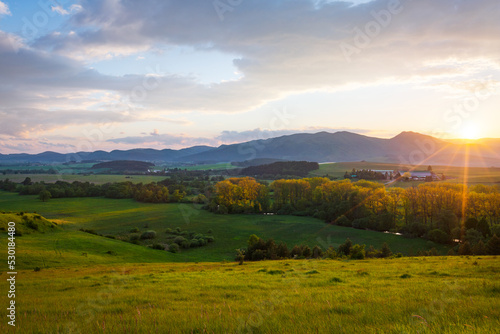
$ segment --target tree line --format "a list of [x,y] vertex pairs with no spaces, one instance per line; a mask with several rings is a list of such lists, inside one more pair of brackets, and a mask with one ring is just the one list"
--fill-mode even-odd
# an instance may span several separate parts
[[289,214],[315,217],[336,225],[379,231],[388,231],[399,232],[409,237],[423,237],[438,243],[450,244],[455,240],[465,241],[469,239],[472,246],[481,240],[485,242],[495,234],[500,235],[500,186],[475,185],[468,187],[462,184],[442,183],[428,183],[410,188],[385,188],[382,184],[365,180],[354,182],[349,180],[335,181],[320,177],[288,180],[276,180],[268,186],[249,177],[229,179],[216,184],[216,193],[209,206],[211,210],[219,213],[266,212],[277,214]]
[[403,254],[393,254],[386,242],[380,249],[376,249],[371,245],[367,250],[365,245],[353,244],[350,239],[345,239],[347,240],[336,248],[332,246],[325,250],[316,244],[312,249],[307,245],[294,245],[290,250],[285,242],[280,242],[278,245],[272,238],[267,240],[262,239],[254,234],[249,237],[247,244],[247,248],[237,250],[236,259],[241,264],[245,261],[276,260],[279,259],[315,259],[328,258],[332,259],[339,258],[362,259],[367,258],[385,258],[393,256],[399,257]]
[[75,181],[71,183],[63,181],[56,181],[55,183],[35,182],[31,182],[30,178],[26,178],[22,183],[18,183],[8,180],[0,180],[0,189],[8,191],[17,192],[21,195],[39,195],[39,198],[43,201],[53,198],[90,197],[104,197],[118,199],[132,198],[139,202],[158,203],[168,203],[185,201],[186,196],[195,195],[193,201],[203,203],[207,200],[205,194],[209,194],[214,191],[212,183],[209,179],[204,177],[198,178],[170,178],[160,182],[154,182],[146,184],[139,183],[135,184],[129,181],[113,183],[107,183],[100,185],[87,182]]

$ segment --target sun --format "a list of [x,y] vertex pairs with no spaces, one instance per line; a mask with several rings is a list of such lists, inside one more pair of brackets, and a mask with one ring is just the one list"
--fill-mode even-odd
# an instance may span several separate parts
[[474,123],[467,123],[461,128],[460,137],[463,139],[479,139],[480,137],[481,131],[480,126]]

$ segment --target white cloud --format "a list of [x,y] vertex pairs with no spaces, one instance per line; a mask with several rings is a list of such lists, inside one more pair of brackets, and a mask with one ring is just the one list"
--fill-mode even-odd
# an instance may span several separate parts
[[0,15],[12,15],[8,6],[8,5],[1,1],[0,2]]
[[51,6],[51,9],[52,11],[57,13],[61,15],[69,15],[69,12],[66,10],[61,6]]

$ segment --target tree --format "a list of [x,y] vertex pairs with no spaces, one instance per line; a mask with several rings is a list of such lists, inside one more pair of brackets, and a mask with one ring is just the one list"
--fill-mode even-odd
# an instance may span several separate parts
[[26,186],[31,185],[32,185],[32,181],[30,177],[26,177],[24,181],[21,183]]
[[485,217],[478,221],[476,228],[477,231],[481,232],[484,237],[487,237],[491,235],[491,231],[488,222],[487,222]]
[[446,244],[450,242],[451,241],[451,237],[445,232],[440,229],[436,229],[429,231],[427,235],[428,239],[434,242],[441,244]]
[[277,257],[280,258],[288,258],[290,257],[290,253],[289,251],[286,243],[281,242],[277,247]]
[[478,220],[476,218],[472,217],[473,218],[469,218],[465,221],[464,226],[466,230],[472,229],[476,229],[478,222]]
[[45,202],[49,200],[52,196],[50,192],[46,190],[42,190],[39,194],[39,199],[43,201],[41,202]]
[[392,252],[389,247],[387,243],[385,242],[384,242],[381,249],[380,254],[381,257],[384,258],[390,257],[392,254]]
[[317,245],[313,247],[312,252],[312,257],[315,258],[321,258],[323,256],[323,252],[321,248]]
[[486,245],[486,250],[489,255],[500,255],[500,239],[496,234],[492,236]]
[[477,244],[473,246],[472,251],[474,255],[485,255],[487,251],[486,248],[486,247],[482,240],[480,240]]
[[467,241],[464,242],[464,243],[460,245],[458,252],[458,255],[472,255],[472,250],[469,242]]
[[427,168],[427,171],[432,172],[433,171],[432,166],[429,165]]
[[348,237],[345,242],[346,243],[341,244],[338,249],[338,253],[342,255],[348,256],[350,254],[352,246],[352,242]]

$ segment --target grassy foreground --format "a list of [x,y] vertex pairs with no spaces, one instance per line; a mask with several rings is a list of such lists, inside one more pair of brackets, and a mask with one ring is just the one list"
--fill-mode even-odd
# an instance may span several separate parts
[[[381,260],[340,261],[336,260],[296,260],[249,263],[241,266],[234,263],[111,264],[106,266],[74,266],[38,271],[20,271],[17,278],[17,321],[15,330],[8,325],[5,319],[0,324],[0,333],[451,333],[496,333],[500,325],[500,284],[498,280],[500,265],[496,257],[430,257]],[[0,275],[0,291],[7,291],[5,272]],[[2,306],[7,301],[2,292]]]

